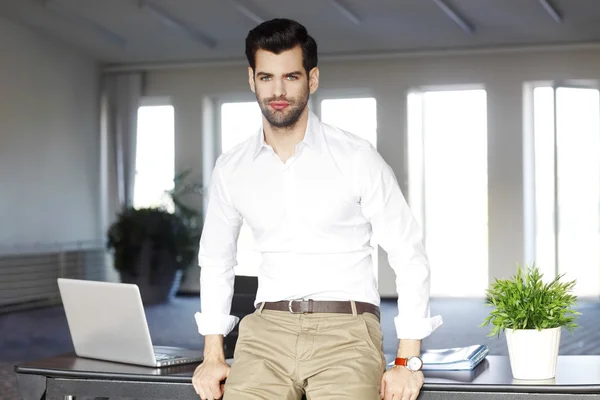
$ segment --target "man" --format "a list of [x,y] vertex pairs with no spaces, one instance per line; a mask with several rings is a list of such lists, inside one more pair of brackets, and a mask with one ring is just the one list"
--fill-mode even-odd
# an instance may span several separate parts
[[[249,32],[246,41],[249,83],[263,114],[263,126],[256,135],[219,157],[213,172],[207,212],[200,249],[202,313],[195,314],[199,332],[205,336],[204,361],[194,372],[193,384],[201,399],[299,399],[305,393],[308,399],[415,400],[424,381],[420,366],[420,341],[441,325],[441,317],[429,317],[429,268],[420,233],[390,168],[366,140],[320,122],[307,107],[309,96],[318,89],[317,44],[302,25],[288,19],[277,19],[261,24]],[[239,322],[230,313],[236,256],[236,244],[242,219],[252,228],[256,246],[262,255],[255,312],[241,320],[232,369],[224,360],[223,339]],[[372,238],[386,250],[397,277],[399,315],[394,319],[399,342],[397,365],[386,371],[379,314],[379,300],[372,261]]]

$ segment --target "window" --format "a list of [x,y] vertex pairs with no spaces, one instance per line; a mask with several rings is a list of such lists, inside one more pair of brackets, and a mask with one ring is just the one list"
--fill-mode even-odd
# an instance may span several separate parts
[[487,139],[486,92],[481,89],[439,90],[413,92],[408,95],[409,201],[417,219],[423,228],[426,246],[432,270],[431,291],[432,296],[484,296],[488,283]]
[[136,147],[136,166],[134,196],[134,208],[157,207],[163,207],[173,213],[174,206],[166,191],[174,188],[174,109],[172,105],[143,105],[138,108]]
[[221,152],[225,153],[257,132],[262,123],[262,115],[259,107],[256,101],[244,102],[224,103],[221,107]]
[[321,103],[321,120],[324,122],[362,137],[367,140],[376,148],[377,136],[377,126],[376,99],[372,98],[349,98],[345,99],[324,99]]
[[[337,99],[325,99],[321,101],[321,121],[352,133],[368,140],[376,149],[377,145],[377,121],[376,98],[339,98]],[[376,280],[378,280],[378,267],[379,261],[377,244],[371,243],[374,250],[372,254],[374,269]]]
[[[226,152],[235,146],[255,134],[260,127],[262,122],[262,115],[259,107],[256,101],[251,102],[235,102],[222,104],[220,113],[221,113],[220,123],[221,129],[221,146],[222,152]],[[238,264],[235,268],[236,275],[253,276],[257,276],[261,258],[260,253],[254,248],[254,241],[251,230],[248,225],[244,222],[241,228],[238,240],[237,255]]]
[[575,294],[582,296],[600,295],[600,256],[599,252],[600,234],[600,98],[598,88],[537,86],[533,91],[535,180],[535,195],[536,263],[548,281],[559,274],[565,274],[565,279],[576,279]]

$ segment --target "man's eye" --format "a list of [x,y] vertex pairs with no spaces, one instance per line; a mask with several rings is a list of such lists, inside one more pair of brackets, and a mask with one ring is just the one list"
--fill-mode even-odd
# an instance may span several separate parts
[[288,76],[288,79],[291,80],[297,80],[298,78],[297,76],[293,75],[292,76]]
[[259,79],[262,81],[266,81],[271,80],[271,77],[265,76],[264,76]]

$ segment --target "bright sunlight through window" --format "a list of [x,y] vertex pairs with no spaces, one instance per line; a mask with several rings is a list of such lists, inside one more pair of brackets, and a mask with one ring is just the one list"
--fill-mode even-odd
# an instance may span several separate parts
[[174,211],[174,206],[166,192],[174,187],[174,108],[170,105],[155,105],[151,106],[142,106],[138,108],[136,155],[136,168],[134,194],[134,208],[155,207],[163,207],[172,212]]
[[376,98],[349,98],[347,99],[326,99],[321,102],[321,121],[360,136],[369,141],[376,149],[377,134]]
[[262,115],[259,107],[256,101],[251,102],[224,103],[221,107],[221,147],[222,153],[225,153],[257,132],[261,125],[262,121]]
[[565,279],[577,279],[573,293],[580,296],[597,296],[600,292],[600,256],[599,251],[600,231],[600,98],[598,89],[573,87],[536,87],[534,91],[535,192],[536,200],[536,263],[549,280],[560,274],[565,274]]
[[432,296],[453,296],[458,297],[483,296],[488,283],[487,141],[486,90],[446,90],[409,93],[408,101],[408,126],[410,203],[417,219],[424,228],[426,246],[432,270],[431,292]]

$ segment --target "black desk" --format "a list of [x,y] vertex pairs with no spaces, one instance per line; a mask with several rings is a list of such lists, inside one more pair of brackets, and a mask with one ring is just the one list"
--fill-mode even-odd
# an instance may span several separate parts
[[[40,400],[45,393],[50,398],[68,396],[95,396],[99,398],[124,397],[163,400],[168,399],[199,400],[191,384],[191,376],[197,364],[160,368],[150,368],[78,358],[72,354],[60,356],[22,364],[15,366],[17,374],[19,389],[24,400]],[[559,356],[556,379],[541,382],[515,381],[512,377],[508,358],[500,356],[489,356],[474,371],[448,372],[427,372],[419,400],[452,400],[456,399],[475,400],[525,399],[530,400],[546,398],[566,398],[577,400],[592,400],[600,399],[600,356]]]

